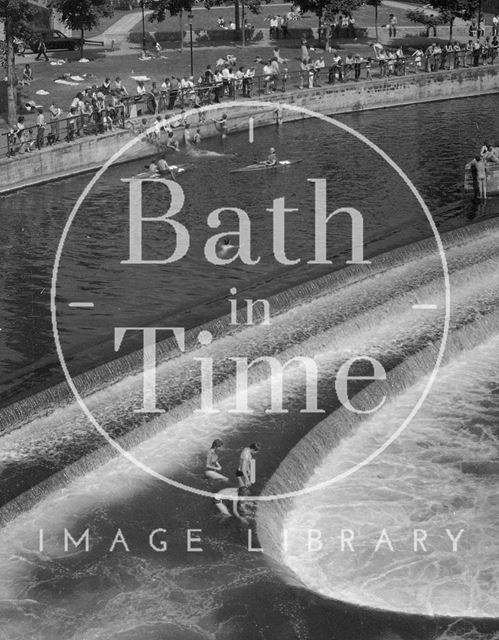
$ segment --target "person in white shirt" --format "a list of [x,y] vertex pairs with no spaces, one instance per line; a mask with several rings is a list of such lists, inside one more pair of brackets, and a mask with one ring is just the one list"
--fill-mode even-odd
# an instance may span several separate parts
[[417,48],[412,55],[414,58],[415,67],[415,71],[417,72],[421,71],[422,67],[423,51],[419,48]]
[[498,36],[499,34],[499,15],[495,14],[492,19],[492,36]]
[[120,96],[128,96],[128,92],[120,77],[119,76],[115,78],[115,79],[111,86],[111,91]]
[[250,97],[253,84],[253,80],[256,72],[254,67],[250,67],[245,71],[243,81],[243,97]]
[[320,75],[321,71],[325,68],[325,62],[323,57],[321,55],[321,57],[315,60],[314,63],[314,82],[315,86],[320,86]]
[[[243,79],[245,74],[244,71],[244,67],[241,66],[234,74],[235,86],[236,91],[242,91],[243,89]],[[243,94],[244,96],[244,92],[243,90]]]
[[263,71],[264,93],[268,93],[271,89],[272,79],[272,70],[271,66],[268,62],[264,64],[263,69]]
[[276,16],[272,16],[270,20],[270,27],[269,34],[271,39],[273,38],[277,38],[278,36],[278,32],[277,34],[278,28],[278,22]]
[[145,85],[143,81],[138,81],[137,83],[135,101],[137,102],[139,101],[146,95],[147,91]]

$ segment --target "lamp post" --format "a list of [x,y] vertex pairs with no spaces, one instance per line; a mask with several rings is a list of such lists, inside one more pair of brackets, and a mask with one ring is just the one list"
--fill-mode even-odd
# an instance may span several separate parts
[[242,0],[241,7],[241,11],[242,17],[241,15],[242,26],[241,30],[242,38],[242,47],[245,47],[245,35],[246,37],[245,28],[245,7],[244,0]]
[[481,31],[482,11],[482,4],[481,0],[479,0],[478,5],[478,16],[477,35],[477,40],[480,40],[481,35]]
[[142,47],[145,57],[146,51],[146,41],[145,20],[145,0],[141,0],[142,20]]
[[189,22],[190,40],[190,75],[192,76],[194,75],[193,60],[193,33],[192,29],[193,25],[192,24],[193,16],[192,12],[189,12],[188,17]]

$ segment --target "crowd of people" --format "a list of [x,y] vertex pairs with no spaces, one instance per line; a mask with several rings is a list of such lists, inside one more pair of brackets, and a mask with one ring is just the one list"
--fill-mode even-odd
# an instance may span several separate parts
[[[128,108],[128,92],[120,77],[116,77],[114,81],[107,77],[99,87],[95,84],[80,91],[74,96],[67,110],[63,110],[56,101],[52,101],[47,111],[32,101],[25,104],[26,111],[34,113],[36,117],[36,126],[26,127],[25,116],[19,116],[16,124],[8,133],[9,155],[28,152],[62,141],[71,142],[77,137],[85,135],[94,135],[111,131],[116,127],[123,127]],[[29,83],[33,82],[33,74],[29,65],[25,65],[22,82]]]
[[[286,61],[280,57],[279,50],[275,48],[272,58],[267,60],[257,57],[251,66],[237,66],[237,58],[230,54],[207,66],[197,79],[192,76],[168,76],[160,83],[156,81],[136,80],[134,89],[129,91],[120,77],[113,79],[105,78],[101,85],[94,84],[77,92],[66,111],[53,100],[47,111],[32,101],[25,104],[26,110],[36,116],[36,126],[27,127],[25,116],[19,116],[17,123],[8,133],[8,154],[13,155],[31,151],[63,141],[70,142],[81,136],[106,133],[118,127],[123,128],[128,118],[146,114],[153,115],[189,108],[199,108],[205,104],[219,103],[224,99],[252,96],[256,77],[259,89],[265,93],[286,89],[287,71],[279,66]],[[29,85],[35,80],[30,65],[26,63],[21,83]]]
[[[36,125],[27,126],[25,116],[19,116],[18,121],[7,134],[8,154],[13,155],[31,151],[63,141],[70,142],[81,136],[102,134],[125,126],[127,119],[139,116],[173,112],[177,109],[197,108],[224,100],[270,93],[287,90],[290,77],[287,58],[283,58],[277,45],[267,59],[257,56],[250,66],[239,65],[235,56],[230,54],[207,66],[197,78],[191,75],[165,77],[162,82],[136,79],[135,88],[129,91],[119,76],[114,79],[106,78],[100,85],[94,84],[79,91],[65,110],[53,100],[48,110],[28,101],[25,109],[36,116]],[[437,42],[431,43],[424,49],[418,48],[407,52],[400,46],[395,49],[374,42],[372,57],[347,53],[343,56],[331,48],[326,51],[316,50],[303,38],[300,45],[299,68],[295,75],[293,85],[302,88],[315,88],[326,82],[331,84],[353,80],[382,78],[393,75],[405,75],[409,69],[414,72],[448,70],[494,63],[499,51],[499,19],[493,35],[479,40],[470,39],[466,45],[455,41],[442,45]],[[20,84],[29,86],[34,80],[31,64],[25,64]],[[282,23],[277,22],[272,28],[282,29]],[[329,60],[327,64],[324,56],[328,54]]]

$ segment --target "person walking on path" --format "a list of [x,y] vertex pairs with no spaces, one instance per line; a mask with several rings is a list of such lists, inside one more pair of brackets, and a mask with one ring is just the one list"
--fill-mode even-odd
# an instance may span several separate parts
[[38,54],[36,58],[37,61],[40,60],[41,56],[43,56],[45,61],[49,61],[49,59],[47,55],[47,47],[45,42],[43,36],[41,36],[37,48]]

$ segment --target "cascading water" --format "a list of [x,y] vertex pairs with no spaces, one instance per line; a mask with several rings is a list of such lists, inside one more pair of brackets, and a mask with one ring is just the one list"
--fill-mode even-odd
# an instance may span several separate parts
[[[496,315],[457,332],[449,349],[451,356],[416,418],[380,456],[350,476],[315,492],[298,496],[285,508],[280,504],[278,526],[266,527],[277,518],[271,507],[263,507],[260,539],[268,542],[267,550],[280,557],[305,585],[325,595],[376,608],[444,616],[497,617],[498,568],[495,528],[498,519],[497,482],[499,459],[497,420],[499,414],[497,360],[499,337],[488,337],[498,324]],[[390,374],[409,387],[390,399],[375,417],[346,426],[343,410],[329,417],[306,437],[284,462],[267,489],[273,493],[291,485],[305,490],[325,482],[363,460],[380,446],[403,422],[421,391],[427,368],[434,355],[422,353],[402,364]],[[313,552],[314,545],[309,543],[310,530],[323,537],[323,549]],[[462,539],[454,552],[451,538],[463,529]],[[390,539],[376,547],[384,529]],[[415,532],[426,539],[421,545],[414,543]],[[287,530],[286,548],[281,532]],[[304,477],[306,469],[313,470],[309,478]],[[371,386],[363,393],[371,395],[374,391]],[[344,542],[351,535],[351,544]]]
[[[225,355],[255,357],[281,354],[281,359],[328,350],[328,345],[346,337],[345,348],[336,354],[337,365],[349,357],[362,353],[362,347],[376,341],[372,329],[384,320],[379,338],[381,347],[373,350],[396,360],[420,346],[418,341],[435,340],[443,324],[443,281],[440,262],[431,240],[375,259],[369,271],[352,268],[307,284],[275,297],[271,307],[281,311],[274,316],[271,326],[231,327],[226,317],[205,326],[218,337],[210,347],[195,351],[193,332],[186,339],[190,351],[185,355],[172,358],[173,341],[164,341],[159,350],[164,362],[158,366],[158,404],[169,411],[167,417],[142,426],[143,419],[132,409],[141,406],[142,378],[140,371],[142,355],[137,353],[76,378],[76,386],[86,397],[87,406],[107,432],[115,436],[135,430],[127,441],[128,446],[190,414],[199,393],[199,370],[192,360],[193,355],[211,356],[214,360],[214,381],[219,382],[218,395],[230,394],[233,383],[234,363]],[[24,400],[2,412],[2,424],[9,431],[3,438],[3,477],[21,490],[30,488],[22,477],[31,471],[33,480],[37,481],[100,446],[102,441],[74,401],[52,411],[44,407],[44,402],[51,406],[55,394],[50,390],[36,398],[33,416],[16,423],[16,417],[25,413],[28,402]],[[456,271],[455,323],[465,322],[494,305],[494,291],[483,277],[478,288],[475,282],[479,263],[494,274],[494,258],[497,247],[495,224],[487,223],[470,232],[453,232],[449,237],[448,259],[451,272]],[[411,303],[430,299],[440,304],[440,311],[416,316],[411,310]],[[391,334],[394,314],[401,328],[400,341],[394,349],[388,346],[383,336]],[[358,332],[356,354],[351,352],[353,328]],[[5,485],[3,495],[12,498],[11,490]],[[413,345],[402,350],[402,343],[413,340]],[[463,239],[475,238],[466,245],[462,245]],[[89,391],[92,381],[96,387],[93,392]],[[17,484],[12,482],[13,474],[18,477]],[[461,297],[467,300],[461,309]],[[116,381],[122,371],[127,373]],[[256,368],[252,379],[259,375]]]
[[[331,460],[336,470],[342,449],[345,465],[383,437],[410,402],[404,399],[434,360],[443,325],[443,283],[441,267],[432,240],[383,256],[373,262],[369,275],[347,270],[283,295],[271,326],[242,327],[233,335],[224,335],[224,319],[218,322],[218,336],[212,345],[173,359],[166,357],[158,369],[159,399],[170,411],[145,425],[125,424],[122,444],[152,468],[192,487],[210,488],[201,477],[204,452],[214,437],[222,436],[226,444],[225,456],[236,456],[240,447],[258,438],[265,446],[258,463],[259,483],[269,479],[287,451],[294,449],[266,489],[278,486],[287,491],[302,487]],[[149,512],[161,514],[161,524],[172,530],[184,520],[195,523],[198,514],[212,514],[212,506],[203,498],[184,494],[182,515],[162,512],[162,505],[179,503],[175,489],[159,486],[128,462],[105,451],[76,460],[76,453],[93,435],[75,404],[67,403],[45,414],[36,406],[36,418],[17,424],[11,418],[9,431],[1,437],[6,479],[43,461],[53,470],[74,463],[9,503],[0,511],[4,526],[0,533],[0,566],[6,578],[0,582],[2,602],[13,602],[23,594],[27,597],[18,606],[29,612],[31,594],[43,590],[43,580],[58,584],[67,568],[81,566],[82,576],[111,575],[111,570],[151,578],[158,574],[157,561],[129,555],[125,561],[108,554],[110,530],[123,521],[140,522],[138,514],[153,525]],[[284,417],[264,413],[270,402],[268,370],[263,366],[253,368],[249,398],[253,415],[236,415],[228,413],[234,405],[234,370],[226,354],[254,357],[272,353],[283,362],[297,355],[316,355],[319,372],[319,404],[333,420],[339,405],[332,390],[336,370],[351,355],[371,355],[399,374],[408,358],[419,365],[398,376],[381,418],[364,443],[362,425],[344,424],[333,440],[314,440],[315,428],[324,414],[299,415],[304,403],[304,379],[299,367],[286,370],[283,398],[292,415]],[[447,372],[460,366],[460,351],[482,350],[489,358],[487,340],[492,347],[499,296],[499,278],[497,270],[498,224],[490,222],[445,237],[452,282],[452,339],[445,373],[459,391],[460,375]],[[141,379],[129,366],[128,375],[106,388],[102,383],[95,392],[86,386],[86,403],[110,433],[115,420],[131,420],[131,410],[140,403]],[[294,513],[301,517],[300,505],[285,502],[259,506],[259,535],[266,551],[292,568],[301,583],[330,597],[331,584],[308,585],[304,558],[292,561],[274,552],[281,528]],[[228,558],[243,565],[242,577],[269,575],[258,554],[240,560],[241,542],[219,540],[219,531],[208,540],[213,552],[210,571],[233,586]],[[108,604],[95,615],[102,624],[101,634],[81,634],[80,638],[110,638],[109,624],[123,630],[139,624],[122,606],[123,595],[114,603],[112,594],[135,589],[125,579],[118,585],[111,583],[99,590]],[[190,358],[197,354],[211,355],[217,364],[215,398],[220,413],[210,416],[210,423],[192,411],[199,406],[199,383]],[[188,577],[188,563],[184,569],[170,567],[168,585],[140,586],[140,598],[158,603],[197,579]],[[82,552],[64,553],[60,531],[68,526],[76,536],[88,525],[93,539],[88,557]],[[404,610],[403,599],[391,606],[381,583],[375,599],[361,598],[353,587],[342,596],[346,600],[373,607]],[[366,513],[368,489],[379,491],[382,500],[385,480],[392,472],[387,464],[378,483],[369,476],[370,465],[357,491],[365,502],[357,508]],[[439,461],[423,458],[424,463],[475,479],[472,468],[458,467],[455,458]],[[481,440],[470,427],[470,439],[477,438],[475,450],[466,459],[471,466],[489,455],[493,444]],[[50,638],[50,606],[42,617],[40,638]],[[172,601],[165,624],[188,614]],[[435,303],[439,309],[414,312],[411,305],[418,302]],[[321,518],[321,510],[310,509],[313,493],[304,502],[310,518]],[[44,531],[44,551],[37,552],[39,529]],[[492,364],[479,380],[490,381],[494,373]],[[16,628],[29,634],[29,619]],[[493,615],[484,605],[475,615]],[[345,489],[342,502],[351,505],[351,497]],[[345,556],[342,569],[346,577],[350,568]],[[338,484],[327,493],[330,498],[343,486]],[[434,517],[421,506],[419,517]],[[202,596],[194,606],[205,612]],[[433,438],[436,429],[422,419]],[[300,446],[310,447],[304,457],[300,456]],[[356,474],[347,482],[351,490],[356,481]],[[147,516],[140,509],[144,503],[149,507]],[[410,447],[426,441],[422,435]],[[359,445],[347,449],[353,437]],[[291,472],[282,475],[291,460]],[[66,602],[76,607],[69,593]],[[422,606],[412,611],[428,613]],[[147,637],[139,629],[135,637]],[[184,397],[179,390],[188,387]]]
[[[330,395],[331,381],[340,365],[352,355],[369,355],[385,360],[388,368],[428,342],[437,340],[441,334],[444,315],[444,293],[440,259],[435,255],[433,241],[428,241],[374,261],[369,278],[353,270],[342,277],[335,274],[277,297],[273,306],[283,310],[273,318],[271,326],[260,325],[242,328],[233,335],[222,336],[209,347],[171,358],[172,345],[170,340],[162,348],[164,361],[157,369],[159,404],[169,410],[167,414],[142,426],[132,408],[141,406],[142,376],[136,373],[106,387],[102,382],[103,370],[86,374],[83,385],[78,378],[75,385],[84,390],[94,374],[99,383],[97,390],[86,397],[86,404],[103,427],[113,435],[133,431],[123,440],[128,448],[169,426],[180,424],[184,433],[191,432],[201,451],[213,433],[249,429],[257,418],[263,429],[266,422],[276,423],[276,416],[269,417],[263,412],[269,405],[265,384],[255,392],[254,415],[251,420],[241,416],[229,418],[227,412],[210,418],[211,433],[207,433],[202,419],[192,419],[192,411],[199,406],[199,371],[191,358],[196,355],[210,355],[214,360],[217,398],[228,397],[227,410],[231,408],[231,397],[234,391],[234,363],[226,356],[244,355],[251,359],[264,355],[276,355],[284,362],[295,356],[318,354],[323,391],[322,396],[323,409],[332,410]],[[12,486],[12,477],[28,474],[34,468],[58,470],[102,443],[102,439],[90,425],[77,404],[73,403],[13,428],[2,438],[3,476]],[[498,245],[494,225],[488,223],[467,235],[475,239],[466,245],[461,244],[466,234],[455,231],[448,240],[453,243],[448,252],[449,269],[454,273],[453,326],[469,322],[478,314],[487,313],[496,303],[496,278],[494,257]],[[295,381],[287,393],[288,403],[303,404],[303,380],[299,373],[290,371],[287,378]],[[439,311],[415,313],[410,306],[419,299],[439,304]],[[262,365],[251,371],[251,381],[266,380],[269,371]],[[226,318],[206,326],[219,335],[230,320]],[[92,464],[89,460],[82,462],[82,471],[88,471],[95,462],[101,463],[108,454],[100,452]],[[141,362],[141,354],[127,357],[127,368],[132,360]],[[7,409],[6,419],[19,413],[19,408]],[[111,373],[113,381],[122,365],[118,362]],[[72,477],[72,471],[66,469],[60,479]],[[479,271],[490,274],[490,278],[476,278]],[[171,427],[168,432],[173,439],[175,433]],[[191,427],[185,430],[185,417]],[[77,464],[74,473],[80,474]],[[38,500],[39,487],[35,491]]]

